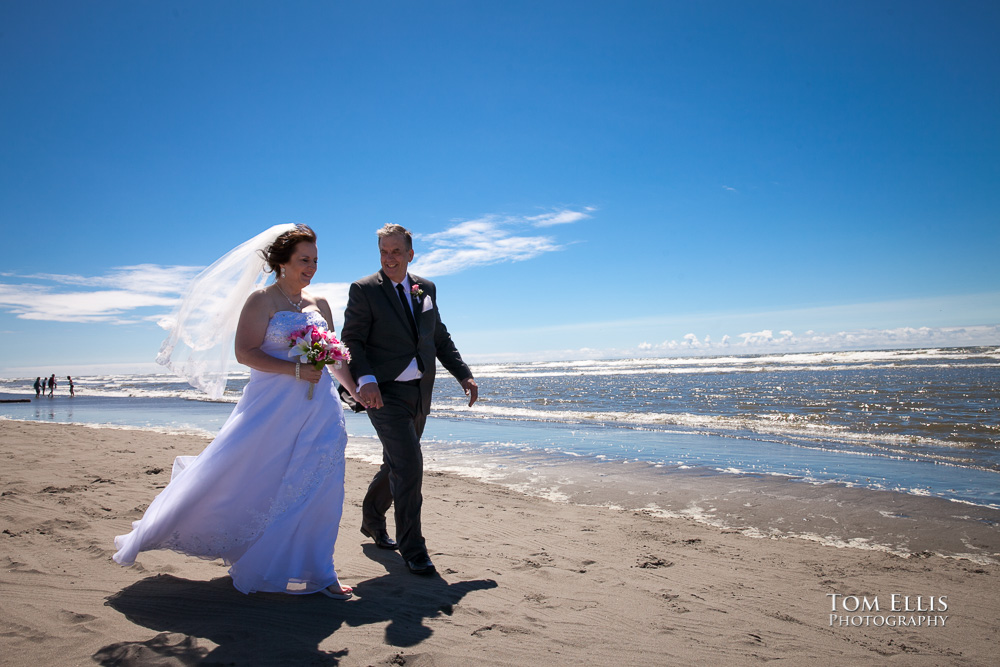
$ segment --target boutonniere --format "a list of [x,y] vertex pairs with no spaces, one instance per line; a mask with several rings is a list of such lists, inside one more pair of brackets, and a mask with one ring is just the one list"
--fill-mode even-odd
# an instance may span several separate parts
[[412,297],[418,300],[422,299],[425,293],[422,289],[419,284],[414,283],[411,287],[410,293]]

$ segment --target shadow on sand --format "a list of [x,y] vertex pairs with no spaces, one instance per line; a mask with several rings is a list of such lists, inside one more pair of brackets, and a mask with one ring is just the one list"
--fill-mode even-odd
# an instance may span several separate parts
[[[380,554],[366,547],[366,555],[386,566],[388,574],[356,584],[354,599],[346,602],[332,600],[320,595],[291,595],[262,593],[245,596],[233,587],[230,577],[221,577],[208,582],[187,580],[167,575],[148,577],[108,597],[106,604],[125,615],[131,622],[160,632],[147,641],[123,642],[102,647],[92,658],[100,665],[207,665],[211,664],[336,665],[349,654],[349,648],[334,652],[321,651],[319,645],[344,624],[351,626],[388,622],[384,639],[390,646],[411,647],[430,637],[433,629],[424,624],[425,619],[451,614],[454,606],[469,592],[497,587],[493,580],[462,581],[451,584],[440,576],[418,577],[409,574],[398,557]],[[218,645],[213,650],[198,646],[196,638],[205,638]]]

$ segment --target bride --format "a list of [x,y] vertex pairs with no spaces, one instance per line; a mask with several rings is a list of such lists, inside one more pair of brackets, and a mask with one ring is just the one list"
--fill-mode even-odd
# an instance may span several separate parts
[[[217,398],[225,388],[225,364],[235,324],[235,359],[251,368],[250,379],[233,412],[212,443],[197,457],[177,457],[170,481],[127,535],[115,537],[115,562],[131,566],[140,551],[167,549],[207,559],[222,558],[229,566],[234,586],[242,592],[321,593],[336,599],[349,599],[352,589],[339,583],[332,558],[344,501],[344,454],[347,437],[339,397],[328,372],[289,359],[290,334],[310,325],[326,330],[333,321],[328,301],[305,292],[317,269],[316,234],[306,225],[279,225],[240,245],[198,276],[170,324],[171,331],[157,360]],[[353,394],[356,387],[345,364],[332,373]],[[263,287],[268,271],[278,274],[271,285]],[[313,397],[307,398],[308,382],[314,385]]]

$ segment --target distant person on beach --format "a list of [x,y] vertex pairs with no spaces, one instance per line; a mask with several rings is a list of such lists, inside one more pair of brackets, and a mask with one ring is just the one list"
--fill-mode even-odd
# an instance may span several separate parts
[[49,397],[53,396],[54,390],[57,384],[54,373],[53,373],[48,380]]
[[[429,575],[436,571],[427,551],[421,525],[423,463],[420,440],[430,408],[437,359],[459,381],[472,405],[477,399],[479,389],[468,366],[462,359],[439,315],[435,284],[406,272],[413,255],[411,232],[399,225],[387,224],[377,232],[381,270],[350,285],[342,338],[351,351],[350,372],[358,383],[358,393],[383,446],[383,464],[372,480],[363,501],[361,531],[383,549],[399,549],[408,569],[414,574]],[[393,503],[396,540],[390,539],[386,526],[386,514]]]
[[35,390],[37,399],[39,397],[42,390],[42,382],[40,376],[37,376],[33,386]]
[[67,376],[67,379],[69,386],[70,397],[75,396],[75,392],[73,380],[72,380],[71,376]]
[[[174,324],[157,360],[215,397],[222,396],[226,376],[224,366],[207,368],[208,361],[229,356],[217,352],[235,335],[236,360],[251,368],[250,378],[232,414],[212,443],[198,457],[177,457],[170,482],[153,501],[129,534],[116,537],[115,562],[130,566],[141,550],[168,549],[203,558],[222,558],[229,564],[233,585],[241,592],[319,593],[342,601],[352,597],[352,588],[341,585],[332,559],[344,502],[346,428],[338,392],[326,369],[303,361],[290,345],[307,344],[331,329],[333,319],[328,300],[305,292],[317,269],[316,234],[306,225],[278,225],[237,247],[199,275],[175,315]],[[355,386],[345,363],[332,374],[354,395]],[[206,358],[198,358],[199,342],[211,342]],[[262,288],[269,272],[277,274],[273,284]],[[180,347],[190,340],[196,341],[190,348]]]

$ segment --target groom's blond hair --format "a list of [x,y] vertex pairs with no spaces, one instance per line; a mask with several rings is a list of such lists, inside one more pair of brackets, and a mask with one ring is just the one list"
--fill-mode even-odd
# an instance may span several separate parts
[[387,223],[382,228],[377,231],[377,236],[379,240],[393,236],[403,236],[406,241],[407,250],[412,250],[412,237],[411,232],[404,227],[397,224]]

